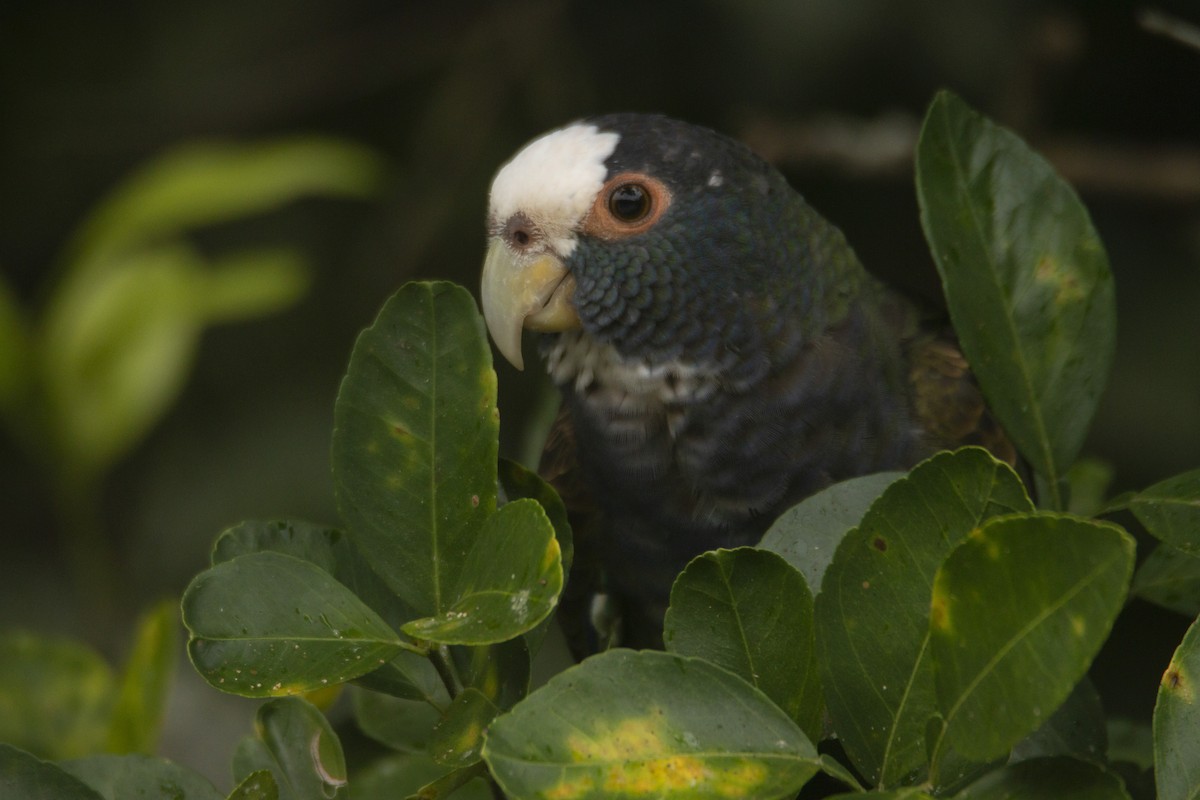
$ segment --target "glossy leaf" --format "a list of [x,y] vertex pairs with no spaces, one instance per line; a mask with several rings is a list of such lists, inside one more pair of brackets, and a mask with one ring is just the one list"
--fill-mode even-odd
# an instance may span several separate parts
[[703,661],[659,652],[610,650],[561,673],[492,724],[485,740],[484,757],[505,794],[513,798],[608,798],[616,796],[703,798],[748,797],[768,799],[791,797],[819,770],[816,750],[798,727],[761,693],[734,675]]
[[[574,556],[573,535],[564,503],[552,487],[538,475],[516,462],[501,458],[498,464],[498,479],[503,503],[525,498],[536,500],[542,507],[554,530],[554,535],[559,545],[564,582],[569,575]],[[550,615],[536,628],[524,635],[531,650],[535,652],[539,649],[549,628],[555,624],[555,615]]]
[[858,524],[870,506],[890,484],[905,474],[898,472],[883,472],[851,479],[835,484],[808,498],[782,514],[771,526],[761,540],[760,547],[778,553],[803,575],[813,596],[819,593],[824,573],[843,537]]
[[0,743],[0,797],[24,800],[105,800],[99,793],[55,764],[40,760],[36,756],[8,744]]
[[389,662],[405,647],[398,634],[349,590],[313,563],[280,553],[260,551],[217,564],[194,579],[182,598],[183,620],[191,633],[188,652],[199,673],[213,686],[229,692],[255,697],[295,694],[350,680]]
[[[351,800],[400,800],[414,795],[425,786],[445,776],[448,772],[447,768],[435,763],[429,756],[404,754],[376,760],[364,770],[355,774],[351,787]],[[476,779],[457,789],[452,796],[454,800],[492,800],[493,796],[487,783],[481,779]]]
[[1119,777],[1094,764],[1060,757],[1023,761],[989,773],[955,796],[956,800],[1128,800],[1128,796]]
[[297,520],[253,521],[244,521],[224,531],[213,546],[212,561],[213,565],[245,554],[267,551],[287,554],[314,563],[351,591],[395,629],[416,616],[384,583],[346,534],[329,527]]
[[22,632],[0,633],[0,739],[39,756],[57,759],[75,757],[102,750],[108,733],[114,698],[114,680],[111,668],[97,653],[73,641],[45,638]]
[[450,698],[445,692],[436,705],[429,702],[405,699],[363,690],[357,688],[352,694],[355,721],[364,734],[394,750],[405,753],[422,753],[428,751],[434,727],[441,718],[441,710],[449,706]]
[[1200,623],[1194,622],[1185,635],[1162,676],[1153,718],[1154,750],[1154,761],[1159,800],[1191,800],[1200,796],[1200,704],[1197,690],[1200,686]]
[[518,638],[482,647],[450,647],[451,660],[462,684],[479,690],[495,705],[507,711],[528,693],[531,677],[532,664],[531,654],[524,638]]
[[889,486],[862,519],[860,526],[844,538],[824,576],[822,590],[815,603],[818,661],[826,702],[837,733],[853,763],[870,782],[889,788],[922,773],[927,765],[925,739],[927,719],[937,709],[928,647],[930,587],[937,569],[954,545],[985,520],[998,515],[1033,509],[1015,472],[980,448],[967,449],[935,455]]
[[242,765],[269,769],[279,789],[279,797],[291,800],[331,800],[346,784],[346,766],[341,744],[329,723],[314,706],[298,698],[283,698],[265,702],[257,711],[255,728],[258,738],[255,745],[242,752]]
[[141,168],[99,205],[81,229],[70,250],[75,258],[102,265],[113,253],[178,235],[188,230],[270,210],[305,195],[363,196],[374,190],[380,165],[375,155],[359,146],[331,139],[295,138],[249,144],[211,142],[179,146]]
[[1129,508],[1150,533],[1159,539],[1187,552],[1200,554],[1200,468],[1162,481],[1137,494],[1128,501]]
[[336,403],[333,448],[333,468],[338,506],[355,542],[389,587],[420,614],[431,616],[449,611],[456,601],[465,559],[484,521],[496,508],[498,419],[495,376],[481,318],[468,291],[446,283],[407,284],[387,302],[374,324],[359,336]]
[[223,800],[222,796],[206,778],[189,769],[166,760],[139,754],[124,755],[100,755],[63,762],[62,768],[97,791],[106,800],[127,800],[132,797],[141,800]]
[[1146,600],[1193,618],[1200,614],[1200,554],[1193,554],[1176,548],[1164,542],[1155,547],[1138,568],[1133,579],[1132,593]]
[[1014,745],[1009,757],[1009,763],[1033,759],[1064,756],[1100,765],[1104,765],[1108,746],[1106,721],[1101,699],[1094,685],[1085,677],[1072,691],[1068,697],[1040,727]]
[[429,750],[435,761],[450,768],[463,768],[479,761],[485,731],[494,718],[500,713],[500,709],[482,692],[472,687],[467,687],[454,699],[434,728]]
[[1133,565],[1134,541],[1124,530],[1109,524],[1049,515],[1020,515],[989,521],[976,530],[951,553],[933,580],[930,642],[942,727],[931,748],[935,785],[953,784],[958,778],[950,765],[956,756],[979,763],[1002,756],[1022,737],[1038,727],[1065,699],[1084,674],[1106,638],[1125,598]]
[[108,737],[108,750],[115,753],[138,752],[149,755],[155,752],[165,712],[167,697],[175,671],[179,639],[178,602],[164,601],[140,618],[131,653],[125,665],[118,690]]
[[928,110],[916,150],[916,184],[923,228],[940,275],[951,316],[963,350],[995,414],[1022,454],[1047,481],[1050,506],[1063,508],[1059,485],[1079,451],[1108,376],[1115,345],[1115,308],[1113,283],[1104,249],[1083,204],[1069,185],[1016,135],[975,112],[951,92],[938,93]]
[[565,505],[553,487],[534,472],[513,461],[501,458],[498,463],[498,480],[507,502],[525,498],[535,500],[541,505],[553,527],[556,540],[558,541],[564,574],[569,572],[573,559],[573,537]]
[[272,773],[268,770],[260,770],[251,773],[235,787],[226,800],[279,800],[279,790]]
[[733,673],[755,686],[797,722],[811,741],[820,740],[822,700],[815,653],[812,598],[801,574],[775,553],[751,548],[708,552],[694,559],[674,582],[664,626],[664,642],[668,652],[702,658]]
[[485,645],[509,640],[529,631],[547,618],[557,603],[563,584],[561,558],[553,527],[540,505],[532,499],[522,499],[507,503],[485,519],[480,531],[463,560],[454,591],[442,596],[451,603],[442,614],[406,623],[401,630],[418,639],[446,644]]

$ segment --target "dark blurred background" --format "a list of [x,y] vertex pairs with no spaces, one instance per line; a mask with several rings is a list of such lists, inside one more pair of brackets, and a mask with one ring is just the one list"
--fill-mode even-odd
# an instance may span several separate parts
[[[202,567],[219,530],[243,518],[288,516],[335,522],[328,458],[333,400],[354,338],[393,291],[410,278],[449,278],[475,288],[483,247],[483,217],[489,180],[500,163],[530,137],[582,115],[615,110],[662,111],[741,136],[778,164],[816,207],[843,228],[868,267],[934,304],[937,282],[920,230],[909,160],[917,126],[933,93],[944,86],[1027,139],[1076,185],[1106,243],[1117,282],[1120,323],[1115,369],[1086,452],[1114,465],[1116,490],[1141,487],[1200,463],[1200,52],[1164,34],[1159,11],[1200,25],[1196,0],[1144,5],[1120,2],[854,0],[658,2],[317,2],[97,3],[15,0],[0,11],[0,272],[31,315],[53,287],[62,250],[76,224],[124,175],[173,144],[198,139],[256,140],[295,133],[326,133],[366,145],[384,156],[383,193],[366,200],[309,198],[268,214],[202,231],[201,248],[266,238],[299,246],[313,262],[312,287],[298,304],[272,317],[207,330],[183,394],[157,428],[110,473],[103,487],[103,523],[121,576],[115,623],[97,626],[66,574],[52,501],[28,455],[0,433],[0,625],[77,636],[119,659],[129,618],[149,602],[179,592]],[[166,753],[220,777],[251,704],[218,696],[182,668],[168,715]],[[499,366],[506,450],[520,450],[522,422],[540,383]],[[1186,620],[1148,649],[1161,670]],[[1148,711],[1156,683],[1153,677],[1129,705]]]

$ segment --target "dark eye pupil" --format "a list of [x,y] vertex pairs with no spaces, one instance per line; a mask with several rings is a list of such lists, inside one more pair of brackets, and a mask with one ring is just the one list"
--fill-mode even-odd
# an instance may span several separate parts
[[650,196],[642,186],[635,184],[625,184],[615,189],[610,197],[609,203],[610,209],[614,216],[625,222],[634,222],[640,220],[648,214],[650,209]]

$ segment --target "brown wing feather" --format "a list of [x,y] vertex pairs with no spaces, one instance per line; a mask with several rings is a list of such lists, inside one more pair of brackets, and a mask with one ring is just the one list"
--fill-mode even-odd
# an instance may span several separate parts
[[596,594],[603,591],[603,575],[599,553],[602,519],[578,458],[575,430],[567,408],[563,404],[552,424],[539,462],[539,475],[555,488],[566,507],[573,537],[574,559],[568,581],[560,598],[557,616],[569,646],[576,659],[581,659],[609,645],[606,631],[598,630],[593,605]]
[[950,448],[969,445],[985,446],[995,456],[1015,467],[1019,463],[1015,448],[989,409],[968,364],[951,333],[919,337],[909,344],[909,385],[915,416],[936,448]]

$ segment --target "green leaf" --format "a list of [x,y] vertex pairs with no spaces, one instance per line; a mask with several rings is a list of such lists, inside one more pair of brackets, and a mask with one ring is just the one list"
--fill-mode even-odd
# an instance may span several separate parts
[[439,615],[406,623],[401,630],[415,638],[446,644],[488,644],[506,641],[529,631],[549,616],[556,604],[563,585],[563,574],[559,550],[553,527],[541,506],[533,499],[519,499],[506,504],[485,519],[482,528],[463,560],[454,592],[444,596],[451,600],[449,607]]
[[989,773],[955,796],[956,800],[1128,800],[1129,796],[1125,791],[1120,778],[1093,764],[1060,757],[1024,761]]
[[562,672],[492,724],[485,739],[484,758],[505,794],[518,800],[529,798],[607,798],[623,795],[690,798],[756,797],[765,799],[791,797],[819,770],[816,750],[795,724],[763,695],[741,679],[702,660],[651,651],[610,650]]
[[704,553],[693,560],[677,578],[672,588],[664,626],[665,649],[679,655],[700,657],[733,673],[759,689],[794,720],[812,741],[820,740],[822,700],[815,653],[812,598],[801,574],[775,553],[750,547]]
[[165,246],[131,255],[103,271],[72,275],[58,286],[47,307],[40,336],[40,361],[50,425],[60,454],[71,465],[85,472],[100,472],[129,449],[156,422],[181,389],[193,357],[202,325],[194,309],[199,293],[203,263],[188,246]]
[[101,755],[63,762],[62,768],[97,791],[106,800],[127,800],[132,797],[147,800],[222,800],[222,796],[206,778],[191,770],[166,760],[139,754],[124,755]]
[[524,637],[481,647],[450,647],[452,662],[462,684],[479,690],[493,703],[502,709],[508,710],[528,693],[531,676],[531,655]]
[[1194,555],[1161,542],[1141,564],[1135,573],[1131,593],[1138,597],[1193,618],[1200,615],[1200,555]]
[[1067,472],[1066,479],[1069,490],[1069,500],[1067,512],[1078,516],[1089,517],[1097,516],[1103,512],[1106,504],[1106,495],[1111,485],[1114,475],[1114,469],[1110,463],[1092,458],[1082,458],[1074,463]]
[[995,414],[1020,451],[1047,481],[1050,506],[1064,508],[1059,485],[1079,451],[1108,376],[1115,345],[1115,308],[1113,283],[1104,249],[1084,207],[1073,190],[1017,136],[975,112],[951,92],[938,93],[927,114],[916,150],[916,181],[922,224],[942,281],[952,320],[964,352]]
[[[447,768],[437,764],[426,755],[402,754],[377,760],[364,770],[356,773],[350,787],[352,800],[399,800],[415,794],[423,787],[449,774]],[[476,779],[459,788],[453,795],[454,800],[492,800],[493,796],[487,783],[481,779]]]
[[108,737],[108,750],[115,753],[138,752],[149,755],[155,751],[162,725],[169,690],[175,671],[179,638],[178,622],[179,606],[175,600],[161,602],[139,620],[134,643],[120,682]]
[[1159,800],[1192,800],[1200,796],[1200,705],[1197,701],[1197,689],[1200,684],[1200,623],[1194,622],[1188,630],[1163,675],[1153,716],[1154,760]]
[[276,521],[245,521],[224,531],[215,543],[212,555],[212,564],[228,561],[240,555],[267,551],[287,554],[315,564],[353,592],[361,600],[396,629],[416,615],[383,582],[347,535],[329,527],[296,520]]
[[243,744],[235,760],[235,774],[239,760],[242,767],[252,766],[254,770],[268,767],[277,785],[280,797],[289,800],[331,800],[346,784],[346,763],[340,742],[322,713],[309,703],[299,698],[282,698],[266,702],[258,709],[255,725],[257,736],[252,745]]
[[1134,539],[1116,525],[1044,514],[1011,516],[987,522],[952,552],[934,578],[931,607],[930,641],[942,728],[932,747],[932,775],[936,785],[953,784],[958,778],[948,766],[955,756],[979,763],[1004,755],[1016,741],[1033,730],[1064,701],[1083,675],[1107,636],[1126,595],[1134,557]]
[[70,640],[52,639],[21,632],[0,633],[0,739],[37,755],[57,759],[79,756],[102,750],[107,736],[114,696],[114,679],[110,666],[94,651]]
[[552,486],[544,480],[536,473],[511,460],[500,458],[498,464],[498,480],[505,497],[505,502],[526,498],[535,500],[541,505],[553,527],[556,540],[558,541],[564,574],[568,573],[573,560],[573,537],[565,505]]
[[376,156],[360,146],[327,138],[312,137],[277,140],[251,144],[219,142],[181,145],[145,165],[103,201],[82,227],[70,249],[73,257],[92,265],[101,264],[118,252],[176,236],[194,228],[264,212],[306,195],[364,196],[374,189],[381,166]]
[[419,613],[430,616],[447,612],[456,601],[465,559],[482,526],[496,506],[498,419],[495,376],[481,318],[468,291],[446,283],[407,284],[387,302],[374,324],[359,336],[336,403],[332,458],[338,507],[358,546],[390,588]]
[[1108,749],[1106,721],[1101,699],[1094,685],[1085,677],[1050,717],[1036,730],[1015,744],[1010,755],[1010,763],[1038,758],[1063,756],[1100,765],[1107,763],[1105,757]]
[[861,526],[845,536],[824,576],[822,590],[815,602],[818,661],[825,697],[836,731],[854,765],[869,781],[887,788],[906,781],[924,770],[927,756],[924,737],[928,718],[936,709],[932,668],[928,654],[930,588],[936,571],[955,544],[987,518],[1033,508],[1015,472],[979,447],[935,455],[889,486],[862,519]]
[[8,744],[0,743],[0,797],[24,800],[105,800],[96,791],[55,765]]
[[483,692],[469,686],[455,698],[435,726],[429,746],[430,753],[439,764],[456,769],[466,767],[479,761],[485,729],[501,711]]
[[[538,475],[516,462],[501,458],[498,464],[498,477],[501,494],[500,503],[526,498],[536,500],[542,507],[554,530],[554,535],[559,545],[564,583],[570,572],[574,556],[573,535],[564,503],[553,488]],[[552,614],[533,630],[524,635],[531,651],[537,652],[550,628],[556,621]]]
[[206,322],[226,322],[262,316],[282,310],[292,305],[304,295],[310,282],[306,259],[295,250],[275,247],[244,250],[222,257],[204,272],[201,298],[203,305],[198,309]]
[[1137,494],[1128,501],[1129,508],[1150,533],[1160,540],[1189,553],[1200,554],[1200,468],[1162,481]]
[[234,788],[226,800],[278,800],[279,796],[278,787],[270,771],[265,769],[251,773]]
[[188,650],[194,666],[210,684],[225,691],[255,697],[295,694],[350,680],[379,667],[398,655],[405,645],[391,628],[349,590],[316,565],[282,553],[260,551],[219,563],[195,578],[183,596],[183,621],[191,633]]
[[802,574],[814,596],[819,592],[824,573],[843,537],[859,523],[870,506],[889,485],[905,473],[883,472],[850,479],[833,485],[811,496],[782,514],[771,526],[763,537],[759,547],[778,553]]
[[441,718],[443,709],[450,705],[450,698],[445,692],[436,704],[428,702],[404,699],[356,688],[351,694],[355,721],[362,732],[372,739],[394,750],[405,753],[423,753],[428,751],[434,727]]

